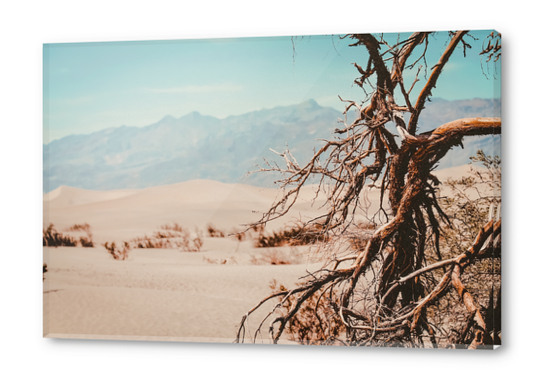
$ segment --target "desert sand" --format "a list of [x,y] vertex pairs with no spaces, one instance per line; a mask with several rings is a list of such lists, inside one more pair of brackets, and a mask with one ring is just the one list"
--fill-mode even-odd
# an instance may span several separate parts
[[[91,226],[95,247],[43,247],[44,258],[48,271],[44,276],[44,336],[62,338],[129,339],[174,341],[233,342],[238,324],[245,313],[271,292],[270,284],[273,280],[290,288],[309,271],[320,268],[321,263],[308,260],[308,247],[255,248],[251,238],[241,242],[226,234],[234,229],[241,230],[249,223],[258,219],[280,193],[275,189],[254,187],[242,184],[227,184],[206,180],[196,180],[182,183],[136,190],[92,191],[61,186],[44,196],[44,228],[53,223],[56,229],[63,232],[71,225],[87,223]],[[184,252],[177,249],[132,249],[125,261],[114,260],[102,245],[106,242],[121,242],[140,236],[149,235],[167,223],[177,223],[194,233],[197,227],[204,236],[201,252]],[[301,218],[313,217],[322,213],[323,196],[313,200],[315,186],[307,186],[286,218],[274,222],[267,228],[277,230]],[[266,252],[273,252],[291,258],[291,265],[254,264],[254,258]],[[378,210],[379,189],[367,189],[365,196],[370,212]],[[441,180],[466,174],[469,167],[463,166],[437,172]],[[206,229],[209,223],[226,232],[225,238],[209,238]],[[255,329],[268,307],[253,316],[250,326]],[[263,324],[263,338],[267,338],[268,324]]]

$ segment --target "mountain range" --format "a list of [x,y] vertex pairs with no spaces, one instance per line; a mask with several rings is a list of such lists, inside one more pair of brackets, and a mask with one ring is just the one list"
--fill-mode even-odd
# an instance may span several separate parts
[[[228,183],[242,181],[253,185],[268,186],[278,177],[273,175],[257,174],[247,177],[246,173],[255,169],[255,165],[264,165],[264,159],[279,161],[269,148],[282,152],[287,145],[300,164],[306,162],[323,142],[316,139],[333,139],[332,131],[338,126],[337,121],[343,114],[333,108],[320,106],[312,99],[296,105],[276,107],[220,119],[194,112],[179,118],[168,116],[153,124],[145,127],[119,126],[84,135],[70,135],[43,146],[43,191],[47,193],[62,185],[93,190],[104,190],[128,188],[144,188],[196,179],[210,179]],[[500,117],[500,101],[480,99],[449,101],[434,98],[426,107],[419,122],[419,132],[427,131],[452,120],[465,117]],[[478,149],[483,148],[491,155],[500,153],[500,137],[466,138],[463,150],[456,149],[440,162],[440,169],[465,164]]]

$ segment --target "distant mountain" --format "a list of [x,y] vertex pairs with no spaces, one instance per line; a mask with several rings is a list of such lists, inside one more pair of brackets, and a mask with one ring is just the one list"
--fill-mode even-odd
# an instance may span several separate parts
[[[220,119],[194,112],[177,119],[169,115],[156,123],[145,127],[132,127],[124,126],[102,130],[88,135],[71,135],[44,145],[44,192],[48,192],[62,185],[86,189],[101,190],[128,188],[143,188],[195,179],[211,179],[223,182],[237,182],[242,180],[254,185],[269,185],[276,176],[260,174],[247,178],[242,178],[246,173],[255,169],[255,164],[263,164],[263,158],[276,160],[276,156],[268,148],[281,152],[287,145],[300,164],[310,158],[313,150],[324,143],[317,138],[330,139],[342,113],[334,109],[318,105],[313,99],[297,105],[277,107]],[[478,116],[487,117],[500,115],[500,103],[481,99],[454,101],[436,99],[427,105],[420,120],[420,131],[430,130],[444,123],[458,118]],[[441,169],[467,163],[469,158],[479,147],[490,147],[495,144],[495,137],[487,137],[465,141],[465,150],[443,160]]]

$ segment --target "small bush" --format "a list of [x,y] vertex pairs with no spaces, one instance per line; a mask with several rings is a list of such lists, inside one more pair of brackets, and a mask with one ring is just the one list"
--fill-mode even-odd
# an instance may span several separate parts
[[157,239],[164,239],[175,238],[179,237],[179,234],[177,233],[183,233],[181,232],[161,231],[157,231],[159,232],[155,232],[152,236],[152,238]]
[[189,231],[176,224],[170,225],[162,225],[160,230],[156,232],[151,236],[136,237],[128,241],[124,241],[122,247],[117,248],[114,242],[113,243],[107,242],[103,245],[112,257],[116,260],[125,260],[128,256],[130,249],[178,249],[187,252],[199,252],[203,244],[201,232],[196,227],[196,233],[193,237]]
[[[247,233],[244,231],[240,231],[235,228],[233,228],[229,234],[229,236],[230,236],[240,242],[241,242],[247,239]],[[250,233],[249,234],[250,236]]]
[[70,227],[65,230],[67,231],[83,231],[92,236],[90,225],[87,223],[83,224],[75,224]]
[[43,230],[43,246],[53,247],[64,246],[76,246],[78,241],[74,238],[69,236],[65,236],[57,231],[52,223],[48,227],[48,228]]
[[183,232],[184,230],[179,224],[175,223],[171,225],[167,224],[162,225],[161,228],[162,230],[179,232]]
[[131,249],[131,248],[128,242],[124,242],[122,248],[117,248],[114,241],[110,245],[107,241],[103,246],[115,260],[126,260]]
[[262,233],[264,230],[264,225],[262,224],[255,224],[257,225],[253,225],[249,228],[253,231],[257,233]]
[[70,227],[66,229],[66,231],[71,232],[78,231],[82,231],[86,233],[88,237],[81,237],[80,236],[79,241],[82,247],[94,247],[94,244],[92,239],[93,235],[92,234],[90,225],[87,223],[83,224],[75,224]]
[[80,237],[79,241],[82,247],[94,247],[94,244],[92,240],[84,237]]
[[202,235],[199,229],[196,228],[195,236],[192,236],[190,232],[177,224],[172,225],[162,225],[161,230],[156,232],[150,237],[146,235],[142,237],[135,238],[129,241],[130,245],[134,248],[144,249],[148,248],[167,249],[171,249],[176,248],[182,251],[189,252],[199,252],[203,244]]
[[[333,299],[337,300],[337,294],[333,289],[327,290],[317,290],[306,300],[295,314],[289,321],[286,327],[286,331],[293,340],[302,344],[317,345],[326,345],[333,344],[338,338],[342,334],[346,331],[345,327],[335,309],[336,305],[334,304]],[[286,298],[282,295],[282,315],[285,316],[289,309],[293,307],[295,302],[295,298],[291,297]],[[273,280],[270,287],[274,293],[289,291],[286,287],[278,284],[276,280]]]
[[169,239],[148,237],[146,235],[142,237],[137,237],[129,241],[130,245],[134,248],[142,249],[151,248],[174,248],[174,246]]
[[281,231],[270,234],[265,234],[261,233],[255,243],[255,247],[269,247],[292,246],[298,246],[312,244],[326,240],[319,232],[319,228],[315,227],[310,228],[304,227],[298,225],[292,228],[284,229]]
[[225,236],[224,232],[216,228],[211,224],[208,224],[207,229],[209,236],[209,237],[218,238],[222,238]]
[[279,250],[273,249],[274,250],[269,250],[259,254],[251,256],[250,263],[256,265],[282,265],[297,264],[301,262],[300,258],[296,254],[292,252],[288,253]]
[[49,271],[47,269],[47,265],[45,262],[43,265],[43,282],[45,279],[44,274]]
[[203,245],[202,236],[200,231],[196,228],[196,237],[192,240],[193,246],[194,244],[195,250],[193,251],[200,251],[200,250]]
[[79,231],[83,231],[87,233],[87,237],[80,237],[79,240],[76,238],[68,235],[64,235],[56,230],[51,222],[48,228],[43,230],[43,246],[55,247],[60,246],[70,246],[74,247],[78,245],[78,243],[83,247],[94,247],[94,244],[92,240],[92,235],[89,224],[80,225],[76,224],[64,230],[68,232]]

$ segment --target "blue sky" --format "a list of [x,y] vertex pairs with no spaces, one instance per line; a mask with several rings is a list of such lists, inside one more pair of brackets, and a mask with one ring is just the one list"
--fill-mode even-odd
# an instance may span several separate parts
[[[72,134],[88,134],[102,129],[124,125],[133,126],[146,126],[168,115],[180,117],[193,111],[221,118],[275,106],[295,104],[313,98],[320,104],[342,110],[343,105],[338,98],[360,100],[364,98],[364,94],[352,81],[358,76],[353,61],[365,66],[366,54],[363,47],[349,47],[350,40],[340,40],[338,36],[288,37],[122,42],[44,44],[44,143]],[[466,39],[472,46],[465,59],[460,48],[454,53],[432,95],[450,100],[500,97],[500,82],[493,79],[493,66],[489,67],[489,79],[483,74],[479,53],[487,31],[473,31],[472,35],[479,40]],[[430,49],[426,57],[430,68],[435,64],[446,46],[448,32],[440,32],[430,37]],[[409,87],[413,74],[404,76]],[[384,37],[396,40],[398,34],[389,34]],[[413,92],[422,89],[419,83]]]

